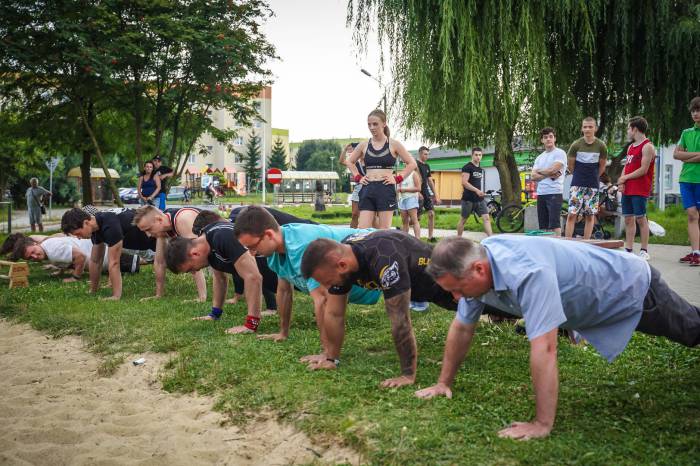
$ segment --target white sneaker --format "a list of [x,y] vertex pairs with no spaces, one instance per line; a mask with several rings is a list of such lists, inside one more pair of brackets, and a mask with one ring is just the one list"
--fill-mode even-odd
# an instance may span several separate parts
[[640,250],[639,254],[638,254],[640,258],[644,259],[644,260],[648,261],[650,260],[650,256],[647,251],[641,250]]

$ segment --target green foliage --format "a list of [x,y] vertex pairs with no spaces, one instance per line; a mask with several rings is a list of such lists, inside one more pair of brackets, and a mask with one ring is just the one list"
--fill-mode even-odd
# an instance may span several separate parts
[[283,142],[280,138],[276,138],[271,151],[271,155],[268,164],[269,168],[278,168],[283,171],[288,170],[285,147]]
[[[309,161],[314,154],[320,152],[325,152],[329,153],[328,158],[331,154],[337,157],[342,147],[337,142],[330,140],[305,140],[299,147],[296,158],[296,166],[298,171],[311,170],[316,170],[308,167]],[[323,170],[329,170],[330,164],[329,162]]]
[[261,137],[253,131],[250,136],[246,146],[246,151],[243,157],[243,167],[246,174],[247,182],[247,189],[249,192],[253,191],[253,188],[260,179],[261,174],[259,168],[262,155],[261,152]]

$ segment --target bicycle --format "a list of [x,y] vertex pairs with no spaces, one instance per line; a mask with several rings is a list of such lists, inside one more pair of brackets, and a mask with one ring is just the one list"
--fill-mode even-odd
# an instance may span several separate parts
[[525,202],[521,204],[511,204],[504,207],[496,217],[496,225],[499,230],[504,233],[514,233],[522,229],[524,225],[525,208],[536,205],[537,201],[530,198],[531,193],[526,190],[522,190],[525,196]]
[[[497,195],[499,198],[503,192],[500,190],[487,190],[485,193],[489,199],[486,204],[489,215],[495,220],[501,211],[502,207],[500,203],[497,199]],[[473,211],[472,214],[477,224],[481,223],[481,217],[477,215],[476,211]]]

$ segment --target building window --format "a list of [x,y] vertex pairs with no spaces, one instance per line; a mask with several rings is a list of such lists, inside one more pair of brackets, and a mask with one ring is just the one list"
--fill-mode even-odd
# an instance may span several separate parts
[[196,154],[189,154],[188,157],[188,163],[192,164],[196,163]]
[[234,139],[234,145],[241,146],[245,145],[244,144],[243,137],[241,136],[239,136]]
[[255,129],[256,128],[260,128],[262,126],[262,122],[260,120],[256,120],[254,124]]
[[212,115],[212,110],[207,110],[207,115],[210,116]]
[[213,148],[213,146],[212,145],[208,145],[207,147],[206,145],[206,150],[210,153],[212,152]]

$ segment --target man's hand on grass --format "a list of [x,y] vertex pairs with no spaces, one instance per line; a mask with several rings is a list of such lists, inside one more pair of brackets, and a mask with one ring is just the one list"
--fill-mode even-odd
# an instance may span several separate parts
[[408,385],[411,385],[415,383],[415,375],[409,376],[403,375],[403,376],[387,379],[382,382],[380,386],[383,388],[396,388]]
[[534,438],[538,438],[547,437],[550,433],[553,427],[536,421],[532,422],[514,422],[508,427],[498,432],[499,437],[504,438],[510,438],[520,440],[528,440]]
[[336,370],[337,368],[335,362],[327,360],[326,357],[322,360],[314,362],[310,362],[307,367],[310,370]]
[[254,331],[243,325],[239,326],[237,326],[230,328],[225,331],[225,333],[230,334],[239,334],[250,333],[254,333]]
[[453,398],[452,397],[452,393],[450,388],[446,385],[442,383],[435,384],[436,385],[423,389],[416,391],[415,394],[418,398],[429,399],[438,396],[445,396],[449,399]]
[[304,363],[314,363],[322,361],[326,359],[326,355],[322,353],[320,354],[316,354],[308,355],[304,356],[299,359],[299,362]]
[[287,335],[281,334],[283,333],[276,333],[274,334],[262,334],[258,336],[258,339],[263,340],[272,340],[276,342],[279,342],[284,341],[288,338]]

